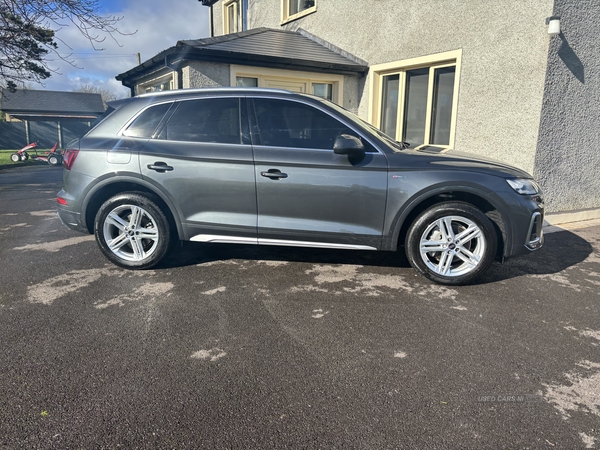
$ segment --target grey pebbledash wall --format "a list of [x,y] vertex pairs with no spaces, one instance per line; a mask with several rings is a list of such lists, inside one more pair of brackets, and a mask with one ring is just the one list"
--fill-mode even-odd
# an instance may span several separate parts
[[554,14],[561,17],[561,35],[552,38],[550,45],[538,142],[535,161],[535,176],[542,185],[549,211],[570,211],[600,207],[600,32],[600,2],[596,0],[555,0]]

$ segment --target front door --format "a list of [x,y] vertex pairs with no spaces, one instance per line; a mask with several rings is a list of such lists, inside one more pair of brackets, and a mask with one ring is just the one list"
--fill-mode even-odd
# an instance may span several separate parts
[[337,119],[314,106],[297,101],[263,98],[254,98],[253,103],[258,130],[257,143],[253,147],[254,152],[257,190],[259,244],[314,246],[318,247],[380,249],[381,244],[387,189],[387,158],[366,142],[367,152],[362,160],[354,161],[346,155],[338,155],[333,152],[334,139],[341,134],[358,134]]

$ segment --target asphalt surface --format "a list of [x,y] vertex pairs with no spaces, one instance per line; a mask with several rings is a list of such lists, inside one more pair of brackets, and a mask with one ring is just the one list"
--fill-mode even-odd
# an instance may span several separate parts
[[600,440],[600,226],[548,234],[545,247],[534,254],[494,266],[477,285],[455,288],[437,286],[418,276],[398,254],[186,244],[160,269],[142,272],[121,270],[105,261],[92,238],[63,227],[56,216],[54,195],[60,188],[61,170],[44,165],[0,170],[0,449],[150,448],[208,449],[325,448],[385,449],[390,448],[599,448]]

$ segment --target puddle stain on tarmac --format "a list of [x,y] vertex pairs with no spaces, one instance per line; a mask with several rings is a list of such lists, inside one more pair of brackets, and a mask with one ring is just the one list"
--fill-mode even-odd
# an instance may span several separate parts
[[83,242],[94,241],[94,235],[84,235],[56,241],[39,243],[35,244],[29,244],[19,247],[12,248],[13,250],[20,251],[38,251],[57,252],[68,246],[75,245]]
[[209,350],[200,350],[192,354],[189,358],[196,359],[205,360],[209,361],[214,362],[226,356],[228,354],[221,349],[217,348],[213,348]]
[[576,364],[576,369],[563,375],[567,380],[566,384],[541,384],[546,388],[546,392],[544,396],[559,412],[565,420],[571,418],[570,412],[585,412],[593,414],[600,417],[600,364],[586,360],[583,360]]
[[145,300],[153,300],[157,298],[166,298],[170,296],[175,284],[169,282],[149,282],[139,287],[129,294],[124,294],[113,298],[105,302],[95,302],[94,307],[98,309],[104,309],[110,306],[123,306],[129,302],[137,302]]
[[27,294],[29,302],[47,305],[51,305],[56,300],[66,295],[80,290],[99,280],[104,277],[115,277],[120,278],[124,276],[134,277],[149,276],[154,275],[154,271],[148,271],[140,272],[136,271],[124,272],[116,267],[107,267],[99,269],[90,269],[76,270],[65,273],[46,280],[42,282],[28,287]]

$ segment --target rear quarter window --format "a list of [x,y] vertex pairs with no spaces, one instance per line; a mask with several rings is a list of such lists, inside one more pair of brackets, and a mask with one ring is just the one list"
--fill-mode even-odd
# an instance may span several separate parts
[[123,135],[128,137],[147,138],[147,139],[151,138],[154,132],[171,106],[171,103],[166,103],[147,108],[131,123],[123,133]]

